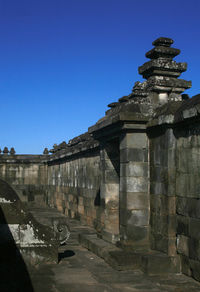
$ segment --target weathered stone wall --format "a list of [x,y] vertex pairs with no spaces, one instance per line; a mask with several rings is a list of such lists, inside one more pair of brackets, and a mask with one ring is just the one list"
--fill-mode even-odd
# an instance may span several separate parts
[[46,191],[47,179],[47,174],[46,167],[45,163],[46,157],[42,155],[0,155],[0,178],[4,180],[14,188],[18,195],[21,201],[35,201],[41,203],[41,204],[45,202],[47,193]]
[[198,280],[200,280],[200,128],[199,123],[191,123],[190,125],[179,129],[176,133],[177,137],[177,149],[176,158],[177,164],[176,183],[177,207],[176,205],[177,215],[177,250],[181,257],[183,274],[191,275]]
[[119,138],[113,140],[105,142],[101,145],[100,156],[101,185],[100,186],[100,202],[104,207],[104,225],[101,231],[101,236],[105,239],[114,243],[119,240],[119,192],[120,170],[120,165],[119,142]]
[[172,129],[162,128],[162,126],[151,130],[149,135],[150,141],[150,206],[151,214],[150,218],[151,232],[151,248],[165,253],[171,256],[176,255],[176,194],[175,190],[176,184],[176,165],[175,161],[176,141]]
[[174,113],[174,104],[167,106],[164,111],[167,109],[168,113],[160,111],[160,116],[149,123],[150,127],[148,131],[150,142],[150,198],[151,202],[150,206],[151,214],[150,218],[151,236],[151,248],[157,250],[161,251],[171,256],[175,256],[179,255],[181,259],[181,266],[182,272],[199,280],[200,280],[200,215],[200,171],[200,128],[199,123],[200,111],[199,109],[200,99],[199,95],[182,103]]
[[99,149],[93,149],[90,154],[86,153],[78,153],[74,156],[70,156],[63,159],[53,159],[48,162],[48,204],[57,208],[63,213],[72,218],[77,218],[81,220],[81,222],[85,223],[91,226],[95,226],[98,230],[104,223],[103,210],[104,206],[100,200],[100,160]]

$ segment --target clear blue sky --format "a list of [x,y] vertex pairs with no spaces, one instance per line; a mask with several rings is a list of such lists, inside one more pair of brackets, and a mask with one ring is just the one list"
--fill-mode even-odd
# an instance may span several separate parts
[[185,92],[192,96],[200,92],[200,0],[170,0],[166,1],[156,0],[26,0],[0,0],[0,86],[1,108],[0,116],[1,130],[0,148],[15,146],[17,153],[38,154],[43,152],[44,147],[51,148],[53,144],[68,140],[84,132],[100,118],[104,115],[108,104],[130,93],[135,81],[143,81],[138,72],[138,67],[146,61],[145,54],[152,46],[152,41],[161,36],[173,38],[175,42],[173,46],[181,49],[181,54],[175,60],[188,63],[188,69],[181,77],[187,80],[192,80],[193,87]]

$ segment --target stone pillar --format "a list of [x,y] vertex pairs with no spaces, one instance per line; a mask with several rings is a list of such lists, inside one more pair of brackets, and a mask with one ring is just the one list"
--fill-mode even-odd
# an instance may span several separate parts
[[101,173],[101,180],[100,195],[101,201],[104,206],[104,217],[105,215],[104,223],[104,227],[101,234],[104,239],[111,242],[116,243],[119,239],[119,143],[116,139],[115,141],[105,143],[101,148],[100,152],[100,156],[101,162],[100,161]]
[[120,244],[124,246],[144,246],[148,245],[149,229],[149,206],[148,177],[148,141],[146,133],[125,133],[121,135],[120,144]]

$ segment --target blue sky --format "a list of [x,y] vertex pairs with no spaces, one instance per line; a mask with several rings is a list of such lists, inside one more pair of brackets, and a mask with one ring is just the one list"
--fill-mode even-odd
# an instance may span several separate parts
[[183,79],[192,80],[193,88],[184,92],[192,96],[200,92],[200,19],[199,15],[200,7],[200,0],[171,0],[165,1],[153,0],[30,0],[0,0],[0,90],[1,110],[0,115],[1,131],[0,148],[9,147],[15,147],[17,153],[41,154],[45,146],[51,148],[53,144],[68,140],[84,132],[100,118],[104,115],[108,104],[130,93],[135,81],[143,81],[142,77],[138,73],[138,67],[147,61],[144,54],[152,48],[152,41],[161,36],[169,37],[174,39],[174,47],[181,49],[181,54],[175,60],[188,63],[188,70],[181,75]]

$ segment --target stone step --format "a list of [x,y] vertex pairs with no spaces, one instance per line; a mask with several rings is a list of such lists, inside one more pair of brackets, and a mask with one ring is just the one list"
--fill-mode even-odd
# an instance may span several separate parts
[[117,247],[116,246],[97,237],[96,233],[92,234],[85,234],[79,233],[79,240],[80,244],[97,255],[105,260],[112,267],[117,270],[129,270],[140,269],[145,273],[149,275],[157,275],[173,273],[180,273],[180,261],[179,257],[169,257],[163,253],[154,251],[140,250],[127,251]]

